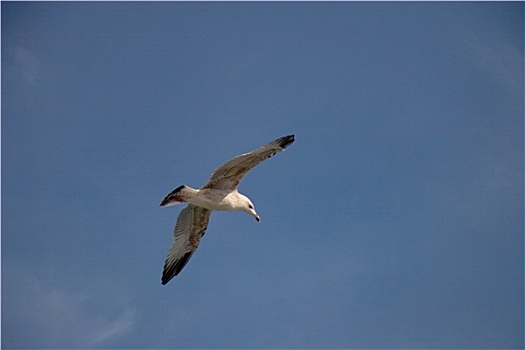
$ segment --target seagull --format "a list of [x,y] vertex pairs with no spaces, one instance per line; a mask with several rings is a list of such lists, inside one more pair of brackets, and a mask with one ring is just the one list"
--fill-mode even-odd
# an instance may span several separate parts
[[174,241],[169,251],[165,262],[161,281],[163,285],[167,284],[171,279],[179,274],[191,258],[207,228],[211,212],[215,210],[226,211],[243,211],[251,215],[259,222],[260,218],[255,209],[253,204],[249,198],[238,192],[238,186],[243,177],[254,167],[263,161],[273,156],[287,147],[294,142],[294,135],[289,135],[277,139],[248,153],[242,154],[230,160],[215,170],[205,185],[198,189],[183,185],[176,188],[161,201],[160,206],[165,207],[187,202],[189,204],[179,213],[173,233]]

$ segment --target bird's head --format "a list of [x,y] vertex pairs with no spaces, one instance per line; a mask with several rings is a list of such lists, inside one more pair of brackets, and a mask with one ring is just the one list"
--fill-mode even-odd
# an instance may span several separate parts
[[245,201],[244,211],[251,215],[259,222],[260,222],[260,218],[255,210],[253,203],[246,197],[246,203]]

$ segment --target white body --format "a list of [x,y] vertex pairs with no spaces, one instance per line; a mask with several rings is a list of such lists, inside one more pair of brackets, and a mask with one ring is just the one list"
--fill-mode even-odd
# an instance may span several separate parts
[[187,202],[197,206],[212,210],[229,211],[234,211],[245,210],[249,199],[245,196],[239,193],[236,189],[232,191],[224,190],[200,189],[196,191],[195,195],[187,200]]

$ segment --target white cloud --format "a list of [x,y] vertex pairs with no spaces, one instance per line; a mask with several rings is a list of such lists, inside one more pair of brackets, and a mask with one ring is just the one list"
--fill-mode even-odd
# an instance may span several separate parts
[[14,51],[15,66],[22,79],[27,83],[31,85],[35,85],[37,81],[39,68],[39,62],[35,54],[31,51],[27,49],[20,47],[16,47]]
[[132,330],[138,319],[136,309],[131,305],[126,305],[112,293],[73,291],[54,285],[20,269],[7,268],[4,264],[3,279],[3,305],[2,316],[3,328],[10,331],[3,334],[2,347],[38,348],[87,348],[98,347],[115,340]]
[[491,78],[513,94],[521,98],[523,97],[523,69],[524,59],[523,52],[505,39],[483,40],[478,36],[472,33],[464,34],[463,41],[467,59],[477,66],[487,71]]
[[93,345],[102,343],[108,340],[116,338],[122,335],[128,331],[132,328],[136,321],[136,311],[132,309],[125,309],[117,319],[109,322],[101,327],[100,330],[96,331],[93,338],[94,343]]

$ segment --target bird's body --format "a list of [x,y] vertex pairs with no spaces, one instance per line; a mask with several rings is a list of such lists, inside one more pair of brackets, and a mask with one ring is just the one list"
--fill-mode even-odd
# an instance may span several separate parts
[[246,197],[238,192],[236,189],[232,191],[206,188],[194,189],[188,186],[184,185],[178,188],[171,193],[166,198],[170,197],[173,201],[163,206],[167,206],[179,204],[185,202],[211,210],[226,211],[230,211],[243,210]]
[[173,234],[174,242],[167,256],[163,271],[162,284],[166,283],[181,271],[197,248],[201,238],[204,234],[212,211],[245,211],[259,221],[261,221],[250,199],[238,192],[237,188],[244,175],[255,166],[264,160],[283,150],[294,141],[294,135],[288,135],[271,142],[251,152],[237,156],[215,170],[206,184],[199,189],[195,189],[185,185],[179,186],[162,200],[160,206],[169,206],[186,202],[190,204],[180,212]]

